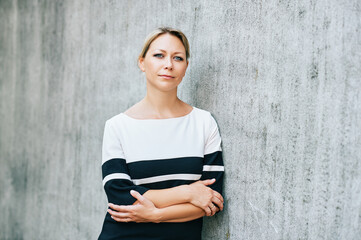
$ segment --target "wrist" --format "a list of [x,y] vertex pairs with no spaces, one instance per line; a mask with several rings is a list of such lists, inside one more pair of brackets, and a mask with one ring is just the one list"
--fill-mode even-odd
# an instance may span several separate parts
[[191,190],[189,185],[183,185],[179,186],[179,187],[183,200],[184,204],[185,203],[189,202],[190,203],[192,199]]
[[157,223],[159,223],[163,221],[164,215],[164,210],[161,208],[155,208],[153,212],[152,217],[153,217],[152,222]]

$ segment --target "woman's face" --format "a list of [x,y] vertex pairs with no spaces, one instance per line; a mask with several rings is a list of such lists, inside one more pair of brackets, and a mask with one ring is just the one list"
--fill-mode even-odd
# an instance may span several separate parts
[[147,81],[150,85],[159,89],[159,90],[166,91],[174,90],[180,83],[185,74],[188,65],[188,61],[186,61],[186,54],[185,49],[180,39],[172,35],[168,34],[162,34],[155,39],[151,44],[144,58],[139,59],[139,66],[142,71],[145,72]]

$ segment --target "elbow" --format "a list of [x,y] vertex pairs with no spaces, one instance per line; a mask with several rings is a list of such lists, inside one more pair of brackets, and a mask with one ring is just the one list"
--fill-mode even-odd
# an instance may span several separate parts
[[132,205],[136,200],[130,193],[131,188],[120,188],[118,187],[114,184],[108,183],[110,184],[106,184],[104,188],[108,199],[108,202],[111,203],[118,205]]
[[120,184],[116,181],[111,181],[106,183],[104,187],[108,200],[109,203],[112,203],[118,205],[131,205],[135,203],[137,199],[133,197],[130,193],[131,190],[134,190],[138,192],[142,195],[149,189],[143,187],[132,185],[125,186]]

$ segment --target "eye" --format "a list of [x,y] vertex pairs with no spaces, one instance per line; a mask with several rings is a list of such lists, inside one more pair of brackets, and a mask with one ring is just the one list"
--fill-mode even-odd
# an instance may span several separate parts
[[183,58],[178,56],[175,57],[175,58],[180,61],[183,61]]
[[152,56],[159,58],[163,57],[163,54],[159,53],[160,54],[155,54]]

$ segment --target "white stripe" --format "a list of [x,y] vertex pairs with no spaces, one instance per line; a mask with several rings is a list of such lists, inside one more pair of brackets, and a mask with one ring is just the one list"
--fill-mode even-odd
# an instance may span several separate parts
[[203,171],[224,171],[224,166],[218,166],[212,165],[214,166],[210,165],[204,165],[203,167]]
[[168,174],[170,175],[165,175],[152,177],[139,179],[135,179],[131,180],[133,181],[135,185],[145,184],[158,182],[170,180],[198,180],[202,177],[201,176],[200,174]]
[[110,174],[106,176],[103,180],[103,186],[105,185],[107,181],[115,179],[122,179],[131,180],[129,175],[128,174],[120,173],[113,173],[115,174]]

